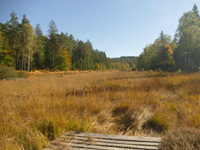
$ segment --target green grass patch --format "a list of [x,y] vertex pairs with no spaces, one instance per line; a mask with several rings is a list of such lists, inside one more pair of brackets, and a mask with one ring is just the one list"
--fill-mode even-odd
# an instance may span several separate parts
[[58,123],[54,121],[49,120],[45,120],[41,122],[40,121],[38,128],[39,126],[39,131],[46,137],[50,140],[52,140],[59,136],[61,134],[59,134],[61,130]]

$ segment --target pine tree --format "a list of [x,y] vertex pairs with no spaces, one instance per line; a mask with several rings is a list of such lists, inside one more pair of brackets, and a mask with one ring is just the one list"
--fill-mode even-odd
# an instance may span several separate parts
[[34,55],[34,68],[37,69],[44,69],[45,67],[44,68],[45,54],[45,42],[43,34],[41,29],[40,24],[37,24],[35,29],[36,41],[36,51]]
[[193,11],[198,18],[200,18],[199,11],[197,6],[196,3],[193,7],[192,11]]
[[19,62],[19,48],[20,42],[19,40],[20,32],[18,20],[17,14],[16,14],[13,10],[11,14],[10,12],[10,17],[11,17],[10,21],[6,23],[7,34],[9,41],[9,45],[10,57],[14,57],[12,58],[15,59],[14,68],[17,69],[18,69],[18,66],[17,66]]
[[54,72],[55,70],[55,55],[58,49],[58,42],[57,33],[58,31],[55,23],[52,19],[49,24],[49,28],[48,32],[49,34],[49,53],[51,53],[51,59],[52,57],[51,66],[52,64],[51,68]]
[[94,63],[93,48],[91,43],[88,39],[87,42],[85,44],[85,49],[86,47],[85,53],[86,57],[85,55],[85,67],[86,65],[85,69],[87,70],[90,70],[94,68]]
[[22,24],[30,24],[29,20],[27,19],[25,14],[23,15]]

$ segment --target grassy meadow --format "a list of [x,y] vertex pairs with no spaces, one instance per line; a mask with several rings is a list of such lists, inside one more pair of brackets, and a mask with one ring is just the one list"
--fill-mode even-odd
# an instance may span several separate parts
[[164,137],[162,149],[180,149],[184,150],[200,149],[200,78],[200,74],[196,73],[192,74],[166,73],[162,72],[136,72],[105,71],[103,72],[93,72],[45,74],[40,73],[32,74],[27,79],[0,80],[0,150],[12,150],[17,149],[34,150],[41,149],[48,144],[48,142],[69,131],[91,132],[111,134],[136,135],[139,136],[159,136]]

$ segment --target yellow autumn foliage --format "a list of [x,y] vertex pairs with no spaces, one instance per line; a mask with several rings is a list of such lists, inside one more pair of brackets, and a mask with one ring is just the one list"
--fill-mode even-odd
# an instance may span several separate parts
[[168,53],[172,55],[173,55],[173,51],[170,45],[171,44],[168,44],[164,47],[166,48]]

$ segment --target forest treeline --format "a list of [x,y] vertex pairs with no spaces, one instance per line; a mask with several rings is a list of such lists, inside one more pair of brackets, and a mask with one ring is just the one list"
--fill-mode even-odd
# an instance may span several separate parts
[[198,9],[196,4],[195,3],[192,10],[183,14],[179,21],[179,25],[173,40],[172,39],[169,35],[164,34],[163,31],[160,34],[159,38],[155,40],[155,42],[145,47],[143,53],[139,56],[138,60],[138,64],[137,68],[141,70],[158,70],[160,69],[166,71],[178,71],[176,70],[187,72],[195,72],[200,71],[200,17]]
[[119,58],[111,58],[112,65],[111,68],[117,70],[125,71],[136,70],[137,60],[138,57],[134,56],[123,56]]
[[69,35],[62,32],[59,34],[55,23],[52,19],[49,24],[48,34],[44,35],[39,24],[34,29],[24,14],[21,23],[18,22],[18,18],[14,10],[10,15],[11,19],[4,24],[0,22],[0,64],[12,67],[16,70],[25,70],[27,71],[48,69],[53,71],[58,70],[62,71],[75,70],[105,70],[109,69],[124,70],[153,70],[174,71],[195,72],[200,71],[200,17],[197,5],[195,4],[192,10],[183,14],[179,21],[179,25],[173,40],[170,35],[168,35],[161,31],[160,35],[153,43],[146,46],[139,57],[131,57],[109,58],[106,56],[105,52],[94,49],[89,39],[85,42],[74,38],[72,34]]
[[24,15],[21,23],[18,22],[18,18],[14,10],[10,15],[11,19],[4,24],[0,22],[0,64],[15,68],[15,70],[24,70],[28,71],[48,69],[53,71],[58,70],[64,71],[71,70],[103,70],[110,69],[112,65],[109,58],[107,58],[105,52],[93,49],[92,43],[88,40],[84,42],[80,40],[75,40],[73,35],[61,32],[59,35],[55,22],[52,19],[49,24],[48,35],[44,35],[39,24],[38,23],[34,30],[29,21],[26,17],[26,15]]

